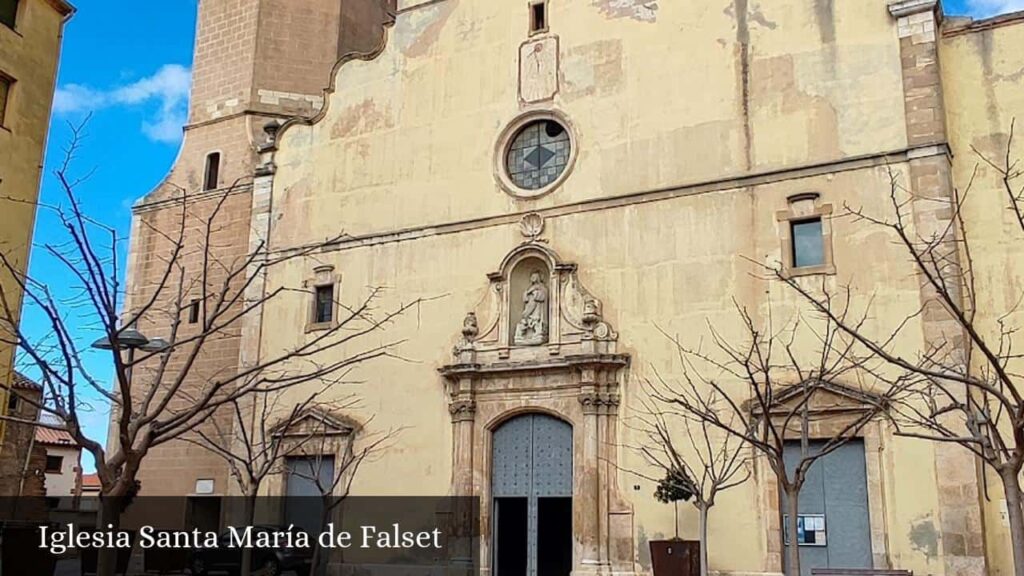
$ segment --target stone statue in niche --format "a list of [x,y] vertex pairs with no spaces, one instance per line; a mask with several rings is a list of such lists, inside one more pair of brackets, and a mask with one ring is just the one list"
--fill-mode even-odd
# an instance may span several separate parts
[[536,270],[531,273],[529,286],[524,293],[523,298],[524,306],[521,318],[517,324],[514,337],[514,345],[539,345],[547,342],[548,332],[548,303],[549,297],[548,290],[543,281],[542,274]]

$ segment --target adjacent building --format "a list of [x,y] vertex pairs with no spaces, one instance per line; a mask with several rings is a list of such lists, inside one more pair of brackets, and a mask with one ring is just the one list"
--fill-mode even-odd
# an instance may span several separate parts
[[[26,272],[36,212],[35,204],[38,195],[64,25],[73,12],[72,6],[63,0],[0,0],[0,252],[20,275]],[[0,343],[0,412],[5,412],[13,377],[13,349]],[[0,286],[12,310],[20,310],[22,294],[4,265],[0,270]],[[0,440],[4,434],[4,424],[0,421]],[[8,458],[9,454],[1,452],[0,461]]]
[[[331,389],[323,399],[360,397],[359,406],[318,415],[332,439],[401,430],[389,452],[363,464],[352,488],[357,495],[479,495],[482,505],[482,573],[534,575],[540,563],[560,574],[650,574],[649,542],[674,534],[672,507],[655,502],[653,482],[627,472],[644,468],[631,426],[648,377],[679,372],[666,332],[699,341],[710,323],[726,338],[742,339],[737,303],[760,325],[799,311],[794,295],[760,275],[756,263],[777,264],[808,288],[854,285],[857,304],[872,298],[880,319],[912,316],[905,352],[926,350],[944,337],[942,315],[915,314],[930,298],[893,238],[858,219],[837,217],[845,206],[885,213],[894,171],[911,194],[940,201],[914,203],[914,223],[924,233],[949,221],[948,200],[973,177],[973,194],[990,199],[964,213],[966,233],[975,238],[976,295],[997,310],[1011,310],[1024,282],[1024,257],[1004,205],[998,175],[973,153],[1003,154],[1014,117],[1024,117],[1024,12],[978,21],[944,16],[937,0],[820,0],[655,2],[648,0],[400,0],[394,5],[369,1],[348,15],[332,1],[202,0],[200,8],[191,117],[180,159],[164,185],[136,203],[130,267],[131,293],[144,294],[158,281],[155,251],[183,201],[207,215],[209,201],[229,189],[216,246],[233,259],[259,245],[279,255],[338,239],[267,274],[255,289],[286,292],[205,356],[196,379],[250,364],[276,351],[295,350],[331,327],[374,286],[385,286],[378,311],[420,298],[430,300],[388,327],[409,362],[382,360],[360,367],[356,383]],[[817,476],[812,523],[830,536],[809,549],[804,567],[903,569],[944,576],[1013,573],[997,485],[965,449],[900,437],[883,421],[873,422]],[[727,574],[778,574],[784,553],[779,490],[765,464],[755,461],[752,480],[722,497],[711,518],[712,568]],[[229,494],[228,474],[220,461],[182,443],[161,448],[144,462],[143,494]],[[842,416],[862,408],[854,394],[837,393],[825,412]],[[296,493],[300,485],[283,474],[267,487],[274,494]],[[154,337],[168,333],[167,319],[151,317],[141,329]],[[312,385],[284,392],[285,406],[319,389]],[[685,508],[683,534],[695,537],[696,518]],[[314,454],[318,466],[344,455]]]
[[46,477],[45,472],[47,456],[45,447],[36,443],[37,427],[25,422],[36,422],[40,416],[38,406],[43,396],[42,386],[21,374],[14,371],[6,401],[6,414],[21,421],[9,423],[3,442],[3,452],[0,458],[0,496],[43,496],[46,492]]
[[48,498],[76,498],[82,496],[82,488],[81,447],[77,444],[68,432],[37,425],[35,435],[35,444],[45,450],[45,464],[43,470],[45,476],[46,494]]

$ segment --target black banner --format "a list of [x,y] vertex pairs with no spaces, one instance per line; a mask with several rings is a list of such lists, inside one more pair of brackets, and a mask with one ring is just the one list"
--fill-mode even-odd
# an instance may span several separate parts
[[245,549],[252,558],[253,573],[286,574],[358,574],[362,576],[477,576],[479,564],[479,503],[477,498],[446,497],[259,497],[253,501],[240,497],[197,496],[193,497],[138,497],[128,501],[102,503],[98,498],[0,498],[0,576],[75,576],[95,573],[99,555],[117,556],[117,574],[239,574]]

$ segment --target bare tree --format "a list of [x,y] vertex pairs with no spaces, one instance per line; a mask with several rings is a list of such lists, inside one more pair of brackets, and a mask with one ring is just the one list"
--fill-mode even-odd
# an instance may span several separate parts
[[[295,431],[302,419],[319,406],[318,398],[324,389],[307,396],[288,407],[282,394],[261,391],[233,400],[223,408],[230,414],[229,418],[213,419],[210,426],[197,428],[193,434],[182,438],[209,451],[225,462],[242,496],[243,508],[241,521],[244,526],[254,526],[257,499],[267,479],[284,473],[286,458],[302,450],[305,444],[313,438],[309,432]],[[246,576],[252,574],[252,549],[245,546],[242,550],[240,574]]]
[[[733,344],[713,326],[708,325],[713,346],[711,350],[688,346],[675,337],[670,337],[677,350],[680,363],[678,375],[670,378],[658,373],[647,385],[655,414],[692,421],[720,432],[762,459],[776,479],[785,501],[784,534],[787,541],[785,572],[791,576],[800,575],[798,539],[799,493],[813,464],[859,436],[866,425],[885,411],[889,389],[878,393],[865,383],[863,366],[848,353],[852,343],[842,339],[834,321],[808,323],[799,316],[776,331],[761,329],[746,309],[737,305],[745,340]],[[656,456],[673,471],[678,464],[664,454],[667,443],[656,430],[659,426],[655,420]],[[854,398],[857,402],[840,418],[833,414],[835,396]],[[679,447],[669,433],[669,451]],[[785,446],[800,443],[796,455]],[[711,453],[730,454],[730,450],[719,448]]]
[[[8,327],[0,338],[19,349],[19,363],[28,373],[37,374],[45,393],[37,407],[56,421],[39,425],[65,430],[94,458],[101,486],[100,525],[118,528],[124,503],[138,492],[137,474],[151,449],[186,436],[221,415],[220,409],[254,393],[271,393],[306,384],[323,386],[342,381],[349,370],[368,361],[390,356],[400,341],[377,337],[420,300],[380,310],[381,289],[371,289],[366,297],[351,306],[339,306],[330,324],[287,350],[262,350],[258,356],[226,369],[212,371],[201,368],[208,349],[241,336],[243,325],[258,321],[265,307],[307,289],[300,286],[264,286],[267,273],[311,257],[334,239],[288,251],[273,251],[261,240],[235,254],[226,249],[229,217],[223,208],[244,183],[238,182],[224,192],[196,198],[183,189],[174,189],[169,199],[174,225],[167,229],[150,228],[160,242],[146,248],[146,263],[156,280],[126,296],[119,262],[126,242],[115,230],[84,212],[75,191],[86,179],[72,177],[69,169],[82,140],[83,126],[77,126],[55,175],[63,196],[62,204],[39,206],[58,222],[65,238],[45,243],[35,250],[61,267],[60,277],[34,278],[22,272],[6,254],[0,254],[0,270],[11,275],[33,313],[44,320],[46,329],[30,334],[14,321],[18,316],[16,296],[0,288],[0,318]],[[114,370],[112,386],[91,374],[82,330],[101,335]],[[110,447],[86,430],[82,417],[110,410]],[[114,550],[100,550],[98,574],[112,576],[114,568]],[[147,341],[134,328],[143,324],[159,331],[160,340]],[[198,305],[193,323],[183,318]]]
[[[291,477],[303,480],[310,484],[320,500],[317,532],[324,532],[338,509],[350,495],[352,485],[362,464],[386,451],[402,429],[391,429],[373,433],[366,431],[373,418],[360,425],[338,422],[328,413],[323,413],[319,425],[308,429],[315,441],[305,442],[299,452],[307,456],[288,468],[287,473]],[[323,574],[327,566],[328,556],[317,537],[309,574]]]
[[665,475],[660,479],[647,478],[657,482],[656,498],[663,502],[672,502],[676,508],[676,536],[678,540],[678,500],[691,500],[699,513],[699,538],[701,550],[701,576],[707,576],[709,572],[708,551],[708,518],[711,508],[715,506],[719,494],[746,482],[751,476],[749,464],[750,447],[732,435],[722,433],[705,419],[697,419],[650,398],[658,398],[657,393],[650,394],[651,383],[647,382],[648,396],[641,400],[641,406],[635,418],[639,423],[636,428],[642,436],[642,441],[636,448],[648,464],[661,471]]
[[[979,287],[978,253],[992,250],[992,245],[978,247],[971,240],[978,231],[965,220],[965,211],[978,193],[972,191],[982,165],[994,172],[998,183],[992,190],[1001,197],[1012,224],[1000,226],[1006,214],[992,213],[983,207],[976,213],[987,214],[986,233],[995,232],[1007,254],[1019,253],[1024,244],[1024,188],[1019,180],[1024,172],[1014,156],[1014,126],[1011,122],[1003,153],[996,157],[974,150],[980,161],[965,188],[955,190],[949,199],[916,196],[901,185],[901,174],[890,169],[890,195],[883,215],[858,207],[846,206],[844,216],[890,232],[913,266],[925,294],[920,307],[904,317],[892,319],[891,329],[869,332],[861,324],[851,323],[834,309],[834,295],[812,291],[777,271],[775,275],[858,345],[858,355],[882,363],[887,369],[876,372],[900,391],[893,397],[891,416],[899,435],[962,446],[991,468],[999,478],[1006,498],[1016,576],[1024,576],[1024,517],[1020,479],[1024,461],[1024,376],[1019,338],[1024,293],[1012,294],[1005,301]],[[920,349],[899,348],[898,343],[907,331],[914,331],[925,316],[940,319],[945,328]],[[914,221],[918,209],[940,202],[949,218],[923,226]],[[853,290],[844,286],[841,297],[849,301]],[[873,302],[867,304],[865,314],[870,313]],[[1005,286],[1014,289],[1014,283],[1009,280]]]

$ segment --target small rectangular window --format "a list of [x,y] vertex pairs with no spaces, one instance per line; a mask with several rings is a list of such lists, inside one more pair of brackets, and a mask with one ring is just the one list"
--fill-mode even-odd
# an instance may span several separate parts
[[8,27],[13,29],[15,26],[19,4],[19,0],[0,0],[0,24],[6,25]]
[[190,304],[188,314],[188,324],[194,324],[198,323],[199,319],[200,311],[200,301],[196,299],[193,299]]
[[542,1],[538,2],[530,3],[530,34],[546,32],[548,29],[546,9],[547,7],[546,2]]
[[13,391],[9,391],[7,406],[8,414],[14,413],[18,410],[20,405],[19,398]]
[[219,184],[220,153],[216,152],[209,154],[206,159],[206,163],[203,190],[205,191],[217,189]]
[[48,455],[46,458],[46,467],[45,471],[48,473],[58,473],[62,471],[63,461],[63,456],[52,456]]
[[333,317],[334,289],[332,285],[316,286],[315,300],[314,323],[320,324],[333,322]]
[[824,243],[822,229],[822,222],[820,218],[808,220],[796,221],[791,223],[793,265],[795,268],[821,266],[825,264]]
[[13,80],[9,77],[0,72],[0,126],[4,126],[6,122],[8,104],[10,100],[10,95],[13,84]]

